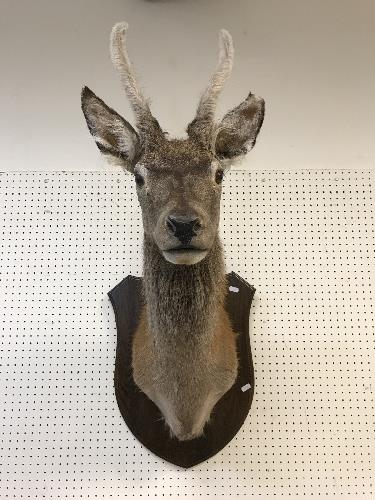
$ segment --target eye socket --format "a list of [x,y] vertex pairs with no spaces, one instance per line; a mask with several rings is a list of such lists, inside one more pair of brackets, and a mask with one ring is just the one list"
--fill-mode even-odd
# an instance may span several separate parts
[[216,172],[215,176],[215,180],[217,184],[221,184],[223,180],[224,176],[224,171],[222,169],[218,169]]
[[136,184],[138,187],[142,187],[144,184],[144,178],[138,173],[136,173],[135,176],[135,180]]

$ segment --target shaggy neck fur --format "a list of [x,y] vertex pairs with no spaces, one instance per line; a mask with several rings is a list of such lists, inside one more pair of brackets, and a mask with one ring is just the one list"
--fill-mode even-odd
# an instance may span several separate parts
[[189,346],[194,348],[210,343],[224,302],[226,281],[221,243],[218,236],[207,256],[197,264],[189,266],[172,264],[166,261],[152,240],[145,236],[144,247],[144,292],[149,330],[154,339],[154,346],[165,351],[168,347],[174,351],[180,346],[185,351]]

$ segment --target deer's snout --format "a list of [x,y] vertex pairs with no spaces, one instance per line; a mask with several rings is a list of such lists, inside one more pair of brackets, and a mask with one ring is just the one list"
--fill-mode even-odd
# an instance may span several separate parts
[[184,245],[188,245],[201,228],[202,226],[201,222],[199,218],[195,218],[178,216],[171,216],[173,215],[167,217],[166,222],[166,226],[169,233],[174,236]]

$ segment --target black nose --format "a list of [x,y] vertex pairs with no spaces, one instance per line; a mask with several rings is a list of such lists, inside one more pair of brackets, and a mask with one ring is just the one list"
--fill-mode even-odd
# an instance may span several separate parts
[[193,237],[197,235],[197,231],[200,229],[201,225],[199,218],[192,219],[180,217],[176,218],[172,216],[169,216],[166,221],[166,224],[169,231],[172,234],[177,238],[178,238],[183,245],[189,245]]

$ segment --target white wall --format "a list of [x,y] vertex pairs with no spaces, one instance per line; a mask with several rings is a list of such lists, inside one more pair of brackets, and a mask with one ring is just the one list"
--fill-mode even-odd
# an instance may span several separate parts
[[80,108],[80,89],[84,83],[131,121],[132,116],[109,58],[108,43],[110,30],[115,21],[126,20],[130,23],[129,49],[146,94],[153,99],[153,110],[163,126],[173,134],[182,134],[187,122],[192,118],[199,94],[216,64],[218,28],[225,27],[233,34],[236,52],[234,73],[221,98],[219,114],[238,103],[252,90],[266,98],[266,118],[257,146],[245,163],[253,168],[339,168],[375,166],[375,145],[374,136],[375,104],[374,30],[375,4],[374,0],[253,0],[173,0],[163,2],[140,0],[38,0],[28,1],[0,0],[0,48],[1,170],[26,169],[37,170],[104,169],[103,163],[86,127]]

